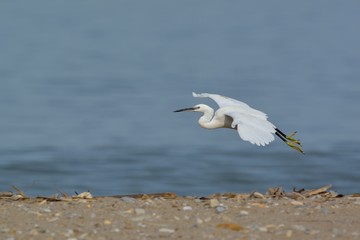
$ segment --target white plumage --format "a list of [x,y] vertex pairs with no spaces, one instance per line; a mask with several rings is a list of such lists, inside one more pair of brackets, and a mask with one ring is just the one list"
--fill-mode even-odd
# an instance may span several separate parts
[[292,138],[295,134],[288,136],[283,133],[269,121],[267,115],[263,112],[250,107],[248,104],[231,98],[216,94],[203,93],[197,94],[193,92],[193,96],[197,98],[209,98],[215,101],[219,105],[219,109],[215,113],[212,108],[204,104],[198,104],[193,107],[176,110],[175,112],[190,111],[203,113],[199,120],[200,126],[207,129],[228,128],[236,129],[238,133],[243,140],[259,146],[265,146],[275,139],[274,134],[280,138],[291,147],[303,153],[299,140]]

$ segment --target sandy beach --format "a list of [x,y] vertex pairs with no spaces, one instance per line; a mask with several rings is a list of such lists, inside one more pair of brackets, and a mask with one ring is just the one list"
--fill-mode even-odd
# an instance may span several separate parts
[[72,196],[63,194],[47,197],[28,197],[18,189],[13,192],[0,192],[0,239],[12,240],[21,239],[66,239],[70,240],[81,239],[253,239],[360,239],[360,194],[341,195],[329,190],[331,186],[326,186],[320,189],[308,190],[296,190],[286,193],[280,188],[273,188],[264,193],[232,193],[214,194],[206,197],[178,196],[174,193],[143,194],[123,196],[93,196],[87,192]]

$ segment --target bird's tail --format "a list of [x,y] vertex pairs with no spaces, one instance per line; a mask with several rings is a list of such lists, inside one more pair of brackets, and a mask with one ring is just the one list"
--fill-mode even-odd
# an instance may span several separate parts
[[284,134],[284,133],[277,128],[275,128],[275,134],[283,141],[289,146],[294,149],[302,153],[303,154],[305,154],[303,150],[302,149],[302,145],[300,141],[300,140],[294,138],[297,132],[295,132],[289,135]]

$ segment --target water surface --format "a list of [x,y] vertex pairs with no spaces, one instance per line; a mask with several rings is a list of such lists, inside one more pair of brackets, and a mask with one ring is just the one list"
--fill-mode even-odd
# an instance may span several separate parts
[[[358,192],[360,162],[359,151],[360,55],[359,4],[356,0],[344,3],[307,1],[299,3],[257,1],[247,2],[187,1],[175,2],[157,1],[86,1],[63,1],[59,2],[37,1],[3,1],[0,5],[0,112],[0,175],[1,191],[9,190],[13,184],[31,195],[48,195],[59,191],[70,193],[89,190],[96,195],[107,195],[171,191],[185,195],[203,195],[219,192],[265,191],[268,187],[281,186],[287,190],[298,188],[316,188],[326,184],[333,184],[333,189],[343,193]],[[241,141],[235,132],[225,129],[206,131],[197,126],[198,113],[172,113],[175,109],[192,106],[201,102],[216,107],[210,100],[192,98],[191,91],[218,93],[241,100],[269,114],[270,120],[285,132],[298,131],[306,152],[304,156],[287,147],[279,140],[263,149]]]

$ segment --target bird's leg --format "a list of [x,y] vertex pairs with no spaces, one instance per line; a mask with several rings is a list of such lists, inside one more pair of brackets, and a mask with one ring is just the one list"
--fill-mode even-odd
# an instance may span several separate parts
[[279,133],[280,132],[275,132],[275,133],[280,139],[286,143],[287,142],[286,138]]
[[301,142],[297,139],[294,138],[294,137],[297,132],[295,132],[289,135],[284,134],[283,132],[276,128],[274,129],[276,130],[275,134],[283,141],[289,146],[300,152],[304,154],[303,150],[300,148],[302,147]]
[[280,135],[285,138],[286,138],[286,134],[285,134],[277,128],[275,128],[276,132],[277,133],[279,133],[277,135],[279,136]]

